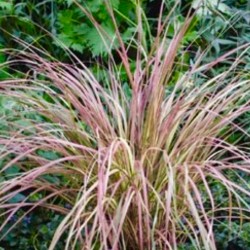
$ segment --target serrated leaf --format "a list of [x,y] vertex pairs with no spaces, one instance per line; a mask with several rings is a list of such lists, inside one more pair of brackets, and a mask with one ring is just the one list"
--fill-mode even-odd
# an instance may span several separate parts
[[[96,29],[97,28],[93,28],[87,33],[86,34],[86,38],[88,42],[88,46],[89,46],[94,57],[102,54],[107,54],[107,53],[111,47],[115,45],[115,41],[114,40],[115,36],[115,32],[113,28],[111,26],[103,24],[102,27],[105,32],[109,38],[109,39],[100,34]],[[109,42],[110,38],[113,42],[114,43]]]
[[132,37],[133,37],[136,32],[136,28],[134,27],[129,27],[129,29],[128,27],[124,33],[123,31],[122,37],[123,41],[130,41]]
[[79,25],[75,25],[72,30],[72,33],[78,36],[83,35],[85,35],[89,29],[89,26],[87,24],[83,23]]
[[71,10],[63,10],[59,12],[57,17],[58,19],[58,24],[61,26],[68,25],[66,24],[71,24],[72,22],[72,20],[74,12]]
[[113,8],[118,8],[120,3],[120,0],[111,0],[111,5],[112,3]]
[[130,12],[130,11],[134,9],[134,6],[130,1],[126,0],[120,0],[119,3],[120,1],[119,6],[119,11],[124,15],[128,17]]
[[71,0],[66,0],[68,7],[70,7],[73,3],[75,1]]
[[84,48],[83,44],[73,43],[71,46],[72,49],[78,52],[82,53]]
[[[102,0],[90,0],[92,1],[88,1],[87,5],[89,10],[93,13],[100,12],[107,12],[108,15],[108,12],[105,7],[105,2]],[[118,8],[120,3],[120,0],[110,0],[110,2],[113,8]]]
[[92,1],[88,1],[87,5],[89,9],[92,13],[97,12],[101,9],[102,6],[103,8],[103,0],[90,0]]
[[62,34],[58,34],[57,37],[60,42],[58,42],[58,46],[59,44],[62,48],[63,46],[61,45],[63,45],[69,48],[72,44],[73,43],[72,38],[71,38],[67,35],[64,33],[60,33]]
[[7,11],[11,11],[13,6],[13,5],[12,1],[0,1],[0,9],[3,9]]

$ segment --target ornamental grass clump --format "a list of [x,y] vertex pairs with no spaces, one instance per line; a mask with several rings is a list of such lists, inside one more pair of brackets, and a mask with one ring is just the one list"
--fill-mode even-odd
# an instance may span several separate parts
[[[2,127],[0,141],[1,176],[0,187],[0,211],[2,239],[27,215],[39,207],[55,210],[65,216],[56,230],[49,249],[54,249],[60,239],[65,242],[65,249],[177,249],[183,244],[188,244],[197,249],[216,249],[214,227],[222,218],[228,222],[249,220],[250,206],[244,197],[250,198],[250,190],[246,187],[228,177],[227,171],[250,174],[250,159],[248,146],[230,142],[229,137],[238,130],[245,136],[250,136],[234,121],[249,110],[248,96],[250,89],[250,79],[243,71],[237,71],[237,67],[249,46],[244,45],[206,64],[201,64],[206,52],[196,55],[194,63],[179,77],[174,77],[184,52],[182,41],[192,19],[189,14],[181,28],[177,26],[172,39],[168,38],[168,30],[172,12],[166,18],[162,16],[163,4],[158,22],[157,31],[152,43],[145,43],[144,16],[139,4],[137,8],[138,21],[134,36],[129,43],[123,42],[111,7],[107,2],[107,8],[113,21],[116,37],[109,39],[95,20],[91,20],[103,37],[108,49],[111,43],[121,59],[121,64],[116,62],[110,49],[107,62],[103,67],[104,76],[100,79],[74,55],[75,65],[65,64],[51,59],[44,59],[47,55],[42,51],[20,41],[25,48],[25,52],[5,51],[16,57],[8,62],[9,67],[20,65],[29,69],[24,77],[12,78],[1,82],[1,96],[13,106],[11,114],[4,114],[0,119],[6,124]],[[213,77],[207,77],[211,68],[230,59],[236,51],[240,54],[227,70]],[[214,182],[225,190],[225,199],[223,203],[214,198]],[[20,210],[25,211],[22,217],[6,230],[13,216]],[[129,47],[136,49],[135,64],[129,56]],[[92,19],[91,13],[84,10]]]

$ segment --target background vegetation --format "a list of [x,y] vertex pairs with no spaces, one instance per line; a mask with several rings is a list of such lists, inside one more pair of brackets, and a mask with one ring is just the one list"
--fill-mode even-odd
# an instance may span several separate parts
[[[31,45],[42,50],[37,52],[49,61],[57,60],[61,62],[70,63],[79,66],[79,63],[69,51],[73,52],[81,61],[91,68],[97,78],[105,85],[106,71],[99,64],[109,65],[109,52],[89,16],[83,11],[72,0],[20,1],[6,1],[0,0],[0,80],[31,74],[26,65],[4,64],[14,58],[13,50],[6,51],[6,48],[25,51],[25,47]],[[207,55],[201,58],[203,64],[210,63],[231,50],[250,42],[250,4],[248,0],[226,1],[220,1],[210,0],[203,7],[198,9],[199,1],[182,1],[174,10],[168,30],[168,39],[174,39],[176,27],[180,27],[185,23],[189,10],[193,12],[197,11],[181,43],[183,49],[179,53],[181,60],[175,59],[175,71],[169,82],[169,87],[166,91],[172,93],[176,83],[195,62],[198,51]],[[48,249],[51,240],[57,227],[64,217],[61,213],[44,210],[43,208],[37,208],[27,215],[27,209],[22,209],[12,216],[8,223],[0,233],[0,238],[4,236],[0,242],[0,246],[4,249]],[[250,224],[249,220],[242,221],[221,219],[215,223],[215,236],[218,249],[250,249]],[[134,35],[137,21],[136,6],[132,0],[111,0],[112,4],[121,33],[121,37],[124,42],[129,42]],[[8,121],[21,128],[30,126],[29,120],[37,121],[46,123],[50,121],[48,117],[36,114],[19,115],[21,107],[13,100],[0,95],[0,117],[11,117]],[[110,37],[114,37],[115,30],[103,0],[90,0],[77,2],[86,7],[98,23]],[[149,21],[145,25],[146,32],[145,40],[146,46],[150,47],[151,39],[156,36],[158,15],[160,8],[159,0],[144,0],[142,4]],[[199,87],[206,81],[226,71],[240,55],[241,50],[233,54],[207,71],[200,77],[188,83],[192,86]],[[211,180],[210,184],[215,203],[227,206],[228,198],[227,189],[219,182]],[[47,195],[46,191],[34,192],[33,188],[15,195],[9,201],[10,205],[24,200],[28,197],[31,202],[39,201]],[[249,191],[250,180],[248,173],[237,171],[226,172],[229,179],[236,182]],[[227,138],[228,142],[248,146],[249,136],[238,130],[233,133]],[[0,173],[0,183],[20,174],[20,167],[15,164]],[[247,73],[250,68],[250,56],[249,51],[244,54],[236,70],[229,73],[237,75],[239,71]],[[40,149],[36,154],[45,161],[54,161],[62,156],[53,150],[46,150]],[[245,131],[249,131],[249,111],[237,117],[236,123]],[[125,68],[121,67],[121,78],[126,95],[131,99],[131,91]],[[44,177],[49,183],[66,183],[69,181],[61,175],[48,175]],[[136,50],[131,46],[128,52],[131,68],[136,68]],[[6,131],[11,131],[6,121],[2,118],[0,122],[1,139],[5,138]],[[64,199],[58,199],[53,203],[69,209],[74,205]],[[115,50],[119,45],[114,42],[112,52],[118,68],[121,64],[121,60]],[[55,101],[44,91],[40,91],[39,97],[51,104]],[[188,239],[177,247],[179,249],[195,249],[190,242]],[[164,12],[166,16],[172,8],[176,1],[167,1]],[[0,168],[4,167],[10,159],[15,159],[14,153],[8,159],[1,157],[0,162]],[[24,221],[5,236],[11,226],[20,219]],[[55,249],[63,249],[64,243],[61,239]],[[245,104],[249,100],[246,94],[241,102]],[[248,205],[249,197],[242,195]],[[204,201],[209,200],[204,191]],[[219,92],[223,84],[216,90]],[[45,80],[41,74],[40,79]],[[26,48],[28,54],[30,49]],[[53,89],[59,93],[58,89]]]

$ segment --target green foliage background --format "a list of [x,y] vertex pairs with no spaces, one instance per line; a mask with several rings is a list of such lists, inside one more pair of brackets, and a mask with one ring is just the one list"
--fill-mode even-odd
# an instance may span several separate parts
[[[12,57],[1,50],[3,48],[21,48],[18,41],[22,40],[39,48],[46,50],[48,54],[61,61],[70,61],[71,59],[65,48],[71,50],[84,62],[91,65],[95,71],[96,63],[101,57],[103,61],[108,52],[100,36],[89,19],[72,0],[21,0],[17,1],[5,0],[0,0],[0,64]],[[202,12],[197,12],[196,18],[189,29],[183,42],[183,46],[189,49],[185,52],[186,64],[192,64],[193,56],[195,51],[209,47],[206,58],[208,62],[213,60],[224,53],[242,44],[250,42],[250,1],[244,0],[235,0],[220,1],[216,4],[211,0]],[[13,230],[4,241],[0,243],[0,249],[46,249],[56,227],[61,219],[60,215],[52,212],[48,213],[38,209],[25,219],[18,229]],[[218,249],[231,249],[234,244],[239,249],[250,249],[250,224],[246,223],[242,226],[235,223],[230,228],[225,221],[221,221],[216,228],[217,233]],[[129,40],[135,31],[135,0],[111,0],[124,42]],[[114,37],[115,33],[110,16],[104,5],[104,0],[80,0],[79,3],[88,9],[110,37]],[[159,0],[144,0],[143,4],[150,21],[152,37],[154,34],[154,26],[156,22],[159,5]],[[195,1],[182,1],[176,12],[174,23],[179,26],[184,22],[188,9],[192,6],[195,11]],[[0,97],[0,115],[12,112],[13,103]],[[0,80],[15,74],[13,69],[1,67],[0,72]],[[223,202],[223,196],[224,190],[214,182],[214,195]],[[245,62],[243,70],[250,70],[250,55],[244,57]],[[224,64],[219,64],[210,74],[217,74],[223,71]],[[4,178],[10,174],[17,174],[19,170],[14,166],[9,169]],[[176,1],[167,1],[166,15]],[[248,116],[243,116],[239,123],[247,126]],[[45,158],[55,157],[53,152],[42,152]],[[231,140],[241,139],[243,135],[236,135]],[[188,249],[188,243],[183,246],[179,249]],[[229,173],[234,178],[238,178],[236,173]],[[63,243],[59,243],[58,249],[62,249]],[[24,198],[20,196],[16,196],[17,201]],[[131,51],[131,62],[134,57],[133,51]],[[182,74],[184,67],[179,70],[178,74]],[[18,219],[14,217],[12,221],[13,223]],[[4,123],[0,122],[0,130]],[[112,46],[116,46],[115,39]],[[244,179],[250,178],[245,175]]]

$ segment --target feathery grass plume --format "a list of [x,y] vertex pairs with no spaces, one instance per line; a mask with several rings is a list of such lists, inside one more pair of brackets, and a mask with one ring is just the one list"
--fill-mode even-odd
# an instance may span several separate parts
[[[249,219],[249,204],[241,197],[250,195],[249,189],[231,180],[226,174],[228,170],[250,173],[249,149],[245,146],[231,144],[228,139],[235,131],[250,136],[234,121],[249,110],[249,101],[243,101],[250,92],[250,78],[242,72],[237,72],[237,65],[250,45],[244,45],[205,65],[200,64],[205,53],[198,55],[194,64],[178,80],[172,80],[180,61],[183,38],[193,18],[189,14],[182,26],[176,28],[174,36],[169,40],[168,31],[174,8],[167,17],[163,15],[163,1],[155,37],[145,33],[146,18],[140,4],[136,3],[137,19],[136,33],[129,43],[124,43],[120,34],[113,10],[107,0],[107,7],[115,28],[117,41],[119,46],[114,47],[121,59],[121,66],[116,64],[111,49],[109,55],[109,62],[103,67],[106,72],[101,82],[81,61],[76,58],[78,66],[44,59],[42,51],[20,41],[26,49],[25,53],[19,51],[15,59],[8,61],[9,65],[24,65],[30,70],[22,79],[14,77],[1,82],[1,96],[15,103],[17,108],[0,119],[6,123],[5,129],[1,131],[0,144],[1,175],[0,190],[0,217],[3,222],[0,226],[0,232],[10,223],[11,217],[24,208],[23,218],[39,206],[57,211],[65,215],[55,233],[49,249],[54,249],[60,238],[65,237],[65,249],[140,249],[177,249],[183,243],[189,242],[195,249],[216,249],[214,226],[222,215],[227,221]],[[237,51],[242,53],[228,70],[212,78],[206,77],[206,72],[219,63],[224,61]],[[227,202],[223,205],[215,199],[212,187],[213,183],[218,183],[226,190]],[[79,4],[79,8],[86,12],[109,46],[110,42],[102,29],[87,10]],[[128,52],[130,47],[136,48],[137,53],[134,70]],[[2,235],[2,239],[21,221],[22,217]],[[31,196],[38,193],[43,194],[39,201],[32,201]],[[28,195],[17,201],[12,199],[28,190]],[[19,169],[17,173],[5,174],[14,166]],[[121,75],[124,68],[127,75],[125,80]],[[151,43],[146,41],[149,35]],[[130,85],[124,88],[126,82]],[[202,80],[202,84],[195,83]]]

